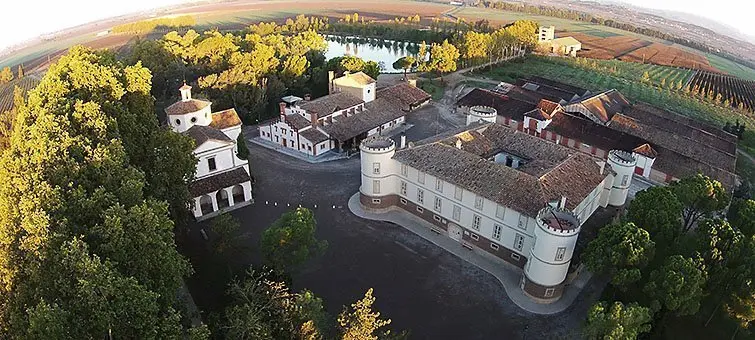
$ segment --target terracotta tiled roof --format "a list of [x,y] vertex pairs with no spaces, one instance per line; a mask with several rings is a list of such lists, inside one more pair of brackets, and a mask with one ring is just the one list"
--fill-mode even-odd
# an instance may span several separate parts
[[212,121],[210,127],[218,129],[223,129],[240,125],[242,123],[235,109],[229,109],[213,113],[212,116]]
[[536,104],[531,103],[483,89],[475,88],[457,101],[457,106],[465,106],[469,107],[479,105],[487,106],[495,108],[499,116],[507,117],[520,122],[523,121],[524,115],[528,112],[536,108]]
[[299,114],[295,113],[291,113],[293,114],[287,114],[285,117],[286,122],[291,126],[298,130],[304,128],[308,126],[311,126],[311,122],[303,116]]
[[578,140],[583,143],[600,148],[607,151],[615,149],[627,151],[631,151],[640,146],[647,143],[647,141],[636,136],[622,132],[600,124],[597,124],[586,118],[564,112],[554,116],[551,122],[546,129],[562,136]]
[[657,157],[657,153],[650,145],[646,143],[632,150],[633,152],[646,156],[650,158],[655,158]]
[[[575,104],[584,106],[590,113],[604,124],[611,120],[611,119],[615,114],[620,113],[631,105],[628,101],[621,93],[614,89],[612,89],[589,97],[575,103]],[[565,109],[569,110],[568,105]]]
[[341,141],[345,141],[398,118],[407,114],[401,108],[399,103],[395,101],[381,96],[370,102],[364,104],[365,110],[351,114],[347,118],[344,114],[332,119],[334,120],[328,125],[322,126],[322,130],[326,131],[331,137]]
[[191,99],[187,101],[179,101],[167,107],[164,111],[169,115],[181,115],[196,112],[203,109],[211,104],[211,102],[195,99]]
[[197,180],[189,184],[189,190],[193,197],[198,197],[205,194],[212,193],[221,189],[250,181],[251,179],[245,169],[240,167],[229,171],[219,173],[215,175]]
[[334,81],[337,85],[353,87],[359,87],[367,85],[375,82],[375,80],[363,72],[359,71],[361,72],[351,73],[345,74],[341,77],[334,79]]
[[364,103],[362,99],[356,97],[346,92],[341,92],[332,94],[317,98],[310,101],[301,102],[299,106],[308,112],[314,112],[318,114],[319,118],[321,118],[331,114],[335,111],[346,109]]
[[299,132],[300,135],[305,138],[311,142],[315,144],[328,140],[328,136],[323,133],[317,129],[313,127]]
[[[511,208],[530,216],[535,216],[539,210],[550,202],[565,196],[567,209],[573,209],[603,181],[605,175],[600,174],[600,168],[590,156],[578,153],[570,154],[568,149],[533,136],[518,132],[498,124],[488,124],[465,131],[440,141],[403,149],[396,152],[393,159],[443,179],[500,204]],[[487,149],[503,151],[529,159],[518,170],[489,160],[484,156]],[[456,140],[462,140],[461,150],[456,147]],[[518,190],[511,190],[514,186]]]
[[543,99],[538,103],[537,107],[540,109],[549,116],[551,116],[562,109],[561,105],[555,102]]
[[431,95],[419,88],[403,82],[386,88],[378,89],[376,95],[387,98],[392,98],[400,101],[404,110],[422,103],[430,99]]
[[233,143],[233,141],[224,133],[218,129],[208,126],[194,125],[189,129],[183,132],[187,135],[193,138],[197,147],[209,140],[215,140],[220,142],[229,143]]

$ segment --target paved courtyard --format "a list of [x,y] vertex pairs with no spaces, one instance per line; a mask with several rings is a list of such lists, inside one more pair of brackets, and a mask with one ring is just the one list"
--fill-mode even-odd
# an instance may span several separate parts
[[[252,143],[247,143],[250,150],[250,166],[256,178],[255,204],[232,212],[240,221],[249,250],[242,260],[251,263],[258,263],[259,257],[257,246],[261,232],[282,213],[299,205],[313,209],[318,222],[317,237],[329,241],[328,250],[324,255],[311,261],[303,271],[293,274],[293,285],[296,290],[306,288],[323,298],[329,312],[336,316],[344,306],[360,298],[369,287],[375,288],[376,307],[384,316],[393,319],[392,328],[411,330],[411,339],[568,339],[577,338],[587,310],[599,295],[602,284],[590,283],[576,299],[575,303],[562,313],[545,316],[534,315],[521,310],[508,299],[499,281],[491,275],[402,227],[386,222],[361,219],[352,214],[347,207],[348,198],[359,190],[360,181],[358,157],[313,165]],[[437,107],[429,107],[408,115],[408,122],[415,126],[407,132],[408,140],[417,140],[449,129],[454,126],[440,117]],[[200,296],[196,299],[200,306],[216,303]]]

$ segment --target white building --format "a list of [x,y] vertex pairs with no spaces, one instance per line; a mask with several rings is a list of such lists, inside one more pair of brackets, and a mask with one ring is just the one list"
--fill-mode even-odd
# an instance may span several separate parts
[[397,147],[393,141],[384,137],[369,138],[361,143],[361,172],[360,201],[364,208],[376,210],[401,208],[431,223],[433,231],[450,237],[468,248],[484,250],[524,270],[520,287],[537,302],[548,303],[559,299],[567,282],[572,257],[581,226],[597,209],[613,203],[622,204],[627,194],[625,187],[632,178],[632,167],[614,164],[617,159],[623,162],[627,154],[622,153],[619,158],[609,157],[606,162],[496,123],[476,124],[448,137],[432,138],[407,147]]
[[553,26],[540,26],[538,30],[538,42],[542,43],[545,42],[549,42],[553,40],[555,36],[555,27]]
[[191,208],[196,219],[213,216],[219,212],[244,206],[253,201],[251,192],[252,188],[248,162],[237,157],[237,141],[241,131],[241,122],[235,110],[231,109],[212,113],[211,102],[191,98],[191,86],[185,84],[180,88],[181,100],[165,108],[168,123],[174,131],[185,134],[194,139],[196,148],[193,152],[198,161],[196,175],[189,188],[194,198]]
[[280,116],[259,126],[260,137],[287,148],[301,152],[310,156],[317,156],[332,150],[341,152],[353,148],[363,139],[400,126],[404,123],[406,113],[428,102],[431,96],[418,88],[407,83],[402,83],[381,89],[376,89],[376,81],[362,72],[351,74],[347,72],[342,77],[334,78],[332,71],[329,75],[329,95],[314,99],[291,96],[284,97],[280,105]]

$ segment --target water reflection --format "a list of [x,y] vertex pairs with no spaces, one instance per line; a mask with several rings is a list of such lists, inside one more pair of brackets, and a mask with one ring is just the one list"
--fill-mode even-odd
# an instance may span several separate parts
[[342,56],[356,56],[368,61],[373,61],[378,62],[381,66],[381,72],[386,72],[393,73],[404,72],[400,69],[394,69],[392,65],[398,58],[409,55],[416,55],[419,50],[419,45],[414,43],[355,36],[340,36],[326,35],[325,37],[328,44],[328,49],[325,54],[327,59]]

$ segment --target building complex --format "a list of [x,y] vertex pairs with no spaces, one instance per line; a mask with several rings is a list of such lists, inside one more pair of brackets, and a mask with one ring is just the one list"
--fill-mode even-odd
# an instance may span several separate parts
[[274,143],[310,156],[317,156],[332,150],[340,152],[356,147],[366,137],[382,133],[400,126],[404,123],[406,114],[430,101],[430,95],[409,83],[402,83],[377,90],[375,80],[362,72],[346,73],[336,79],[331,71],[329,75],[329,95],[314,99],[291,96],[284,97],[280,105],[280,113],[278,117],[260,125],[259,129],[260,137]]
[[393,140],[379,136],[366,139],[361,144],[361,173],[360,202],[365,209],[377,210],[399,208],[430,222],[434,231],[458,241],[465,247],[486,251],[522,269],[521,289],[536,301],[546,303],[555,301],[562,295],[569,273],[575,271],[570,264],[582,223],[588,219],[598,207],[620,206],[625,203],[636,160],[632,153],[613,149],[604,161],[497,123],[472,122],[465,129],[406,146],[396,145]]
[[252,201],[252,188],[248,162],[237,157],[238,148],[237,141],[241,131],[241,121],[234,108],[212,113],[211,102],[192,98],[190,86],[185,84],[180,88],[181,100],[165,108],[168,125],[175,131],[191,137],[195,142],[194,155],[198,160],[195,178],[188,188],[194,198],[191,209],[196,218],[211,216],[221,211],[240,207]]

